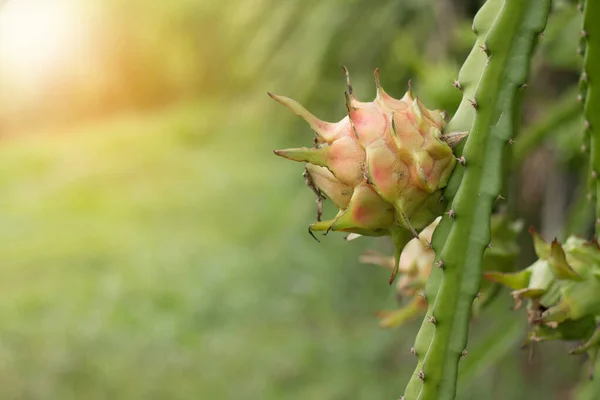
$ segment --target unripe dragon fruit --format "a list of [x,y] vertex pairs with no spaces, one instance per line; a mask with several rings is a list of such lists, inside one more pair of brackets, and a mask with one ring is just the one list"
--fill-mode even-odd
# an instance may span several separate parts
[[[374,74],[377,91],[375,100],[367,103],[358,101],[354,96],[347,69],[345,68],[348,90],[345,94],[348,116],[336,123],[326,122],[318,119],[293,99],[268,93],[273,98],[306,120],[316,134],[315,146],[280,150],[276,150],[275,154],[291,160],[307,163],[305,175],[308,184],[317,194],[319,200],[326,195],[340,210],[332,220],[320,221],[320,211],[318,221],[310,226],[310,231],[339,231],[371,236],[391,235],[397,247],[396,265],[403,246],[443,212],[444,207],[441,194],[457,161],[451,149],[467,134],[457,133],[441,134],[445,124],[443,112],[426,109],[409,89],[402,99],[394,99],[381,88],[377,69]],[[390,280],[392,282],[397,271],[396,267]]]
[[590,242],[571,235],[563,246],[555,240],[550,244],[546,243],[536,231],[530,230],[538,260],[526,269],[516,273],[489,272],[484,275],[488,280],[500,283],[514,290],[512,294],[515,299],[517,309],[524,299],[528,300],[528,318],[531,328],[524,345],[534,342],[553,340],[583,341],[582,345],[570,351],[573,355],[588,352],[593,365],[600,347],[600,249],[596,241]]
[[[379,326],[384,327],[391,327],[399,325],[418,316],[425,314],[427,307],[427,303],[423,295],[426,283],[435,259],[435,253],[429,245],[433,233],[439,222],[440,218],[436,218],[433,223],[420,232],[419,238],[414,238],[408,242],[402,251],[398,267],[399,278],[396,284],[396,293],[398,301],[404,303],[402,307],[393,311],[380,311],[376,313],[381,319]],[[393,270],[395,266],[395,258],[368,251],[359,258],[362,263],[379,265]]]
[[[400,277],[396,284],[397,299],[404,305],[400,308],[392,311],[381,311],[376,314],[381,317],[380,326],[385,327],[394,327],[414,318],[424,315],[427,309],[427,303],[423,295],[432,267],[434,267],[435,253],[428,245],[433,233],[441,218],[437,218],[434,222],[422,231],[419,238],[412,239],[404,248],[400,257],[399,268]],[[484,252],[483,265],[484,271],[500,270],[504,272],[514,270],[515,260],[519,253],[519,249],[516,239],[522,228],[522,221],[512,221],[504,214],[494,214],[491,221],[491,246]],[[488,281],[482,281],[478,298],[473,305],[473,314],[477,315],[498,293],[499,285]],[[390,257],[371,252],[367,252],[361,256],[360,261],[364,263],[379,265],[390,269],[394,268],[394,257]]]

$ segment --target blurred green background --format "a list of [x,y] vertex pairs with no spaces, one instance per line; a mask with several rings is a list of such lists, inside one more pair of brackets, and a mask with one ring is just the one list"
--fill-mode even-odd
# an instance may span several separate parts
[[[399,98],[410,80],[425,105],[453,112],[461,95],[450,85],[472,44],[471,20],[481,2],[453,0],[166,0],[4,0],[0,15],[0,399],[398,399],[416,363],[409,351],[420,320],[392,330],[379,329],[376,311],[396,307],[395,290],[387,285],[388,271],[357,262],[364,249],[391,250],[387,240],[363,239],[349,243],[334,233],[317,243],[305,231],[315,216],[314,196],[303,184],[301,165],[275,158],[271,149],[308,144],[313,136],[305,123],[265,96],[267,90],[293,97],[325,119],[338,120],[345,114],[341,65],[349,67],[358,97],[366,101],[374,96],[373,69],[380,67],[383,87]],[[566,229],[589,234],[589,217],[582,175],[586,164],[580,153],[579,116],[573,93],[580,64],[576,51],[580,22],[573,1],[558,1],[536,57],[523,111],[523,141],[517,140],[510,206],[513,213],[549,236],[563,236]],[[588,368],[583,358],[568,356],[565,343],[537,345],[532,353],[519,347],[527,329],[524,311],[512,312],[510,297],[505,293],[474,322],[459,387],[459,399],[600,399],[600,384],[583,382]],[[524,234],[519,268],[532,260],[530,239]]]

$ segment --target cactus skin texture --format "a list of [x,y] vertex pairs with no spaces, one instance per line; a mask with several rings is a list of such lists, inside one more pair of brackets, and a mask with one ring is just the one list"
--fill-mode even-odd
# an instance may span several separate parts
[[[384,328],[396,327],[401,325],[405,322],[424,315],[427,309],[427,304],[422,295],[427,281],[434,265],[435,254],[433,250],[428,244],[441,216],[420,233],[419,239],[413,239],[407,244],[402,252],[399,265],[400,276],[396,283],[397,298],[404,303],[403,307],[393,311],[381,311],[377,314],[382,318],[379,325]],[[522,221],[513,222],[504,214],[494,214],[492,218],[491,228],[492,246],[486,249],[483,261],[483,270],[509,272],[514,271],[515,262],[520,250],[516,239],[522,228]],[[489,281],[483,281],[477,299],[473,305],[473,315],[477,316],[483,308],[493,300],[499,292],[500,286]],[[372,252],[367,252],[361,256],[360,261],[364,263],[379,265],[391,269],[394,265],[394,257],[383,256]],[[438,268],[444,265],[435,264]]]
[[392,98],[381,88],[377,69],[374,76],[378,95],[373,102],[366,103],[358,101],[354,96],[347,69],[344,67],[347,82],[346,103],[348,115],[337,123],[324,122],[316,118],[295,101],[282,96],[268,94],[274,99],[305,119],[316,133],[315,147],[276,150],[275,154],[294,161],[307,162],[305,176],[308,186],[318,195],[318,202],[326,196],[339,208],[338,214],[332,220],[320,221],[320,210],[317,217],[318,221],[309,227],[309,231],[339,231],[370,236],[391,235],[396,247],[396,265],[392,272],[390,283],[394,280],[401,251],[405,244],[443,212],[444,206],[441,194],[457,161],[451,148],[467,135],[460,132],[441,135],[445,124],[443,112],[427,109],[413,94],[411,89],[399,100]]
[[600,205],[598,193],[600,189],[598,182],[600,171],[600,27],[598,23],[600,16],[600,2],[592,0],[588,0],[580,5],[584,14],[580,48],[584,55],[584,69],[581,75],[580,84],[581,95],[584,100],[584,128],[586,136],[590,138],[590,192],[591,198],[596,199],[596,234],[600,233]]
[[448,129],[469,130],[469,136],[462,153],[466,162],[465,170],[457,168],[450,178],[444,197],[449,201],[448,215],[443,218],[433,237],[433,246],[439,262],[443,263],[444,268],[433,268],[426,289],[426,298],[429,307],[414,345],[418,363],[403,396],[405,400],[449,400],[455,398],[459,360],[465,354],[472,303],[480,288],[483,254],[490,241],[490,217],[493,205],[500,193],[504,166],[503,154],[514,136],[520,102],[520,94],[528,74],[530,58],[538,36],[544,30],[550,6],[550,0],[488,0],[477,15],[474,22],[477,42],[462,68],[455,86],[463,90],[463,100]]
[[545,243],[536,231],[531,231],[538,260],[526,269],[516,273],[489,272],[485,274],[486,279],[503,284],[512,289],[517,309],[525,298],[528,302],[529,323],[532,327],[524,344],[550,340],[577,340],[584,343],[571,351],[571,354],[579,354],[587,352],[591,362],[592,372],[600,345],[600,281],[600,249],[597,242],[589,242],[574,236],[569,237],[563,246],[554,240],[551,244]]

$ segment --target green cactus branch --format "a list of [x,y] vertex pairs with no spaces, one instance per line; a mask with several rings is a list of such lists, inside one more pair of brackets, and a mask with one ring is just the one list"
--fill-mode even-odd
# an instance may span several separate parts
[[[408,384],[404,395],[404,399],[453,399],[455,395],[459,359],[465,354],[471,308],[480,286],[483,254],[489,243],[492,206],[500,193],[502,182],[503,160],[505,148],[515,134],[516,115],[518,111],[521,87],[526,81],[531,54],[538,35],[544,29],[550,6],[550,0],[529,0],[513,1],[489,0],[478,14],[473,29],[479,34],[476,45],[460,72],[456,86],[464,90],[463,101],[448,129],[456,129],[456,125],[469,124],[470,135],[462,153],[467,162],[463,172],[459,167],[450,179],[445,195],[449,202],[449,211],[434,234],[433,245],[439,258],[426,291],[429,308],[415,344],[415,352],[419,360],[416,370]],[[478,50],[480,55],[473,56]]]
[[[487,58],[480,48],[485,42],[485,37],[490,28],[501,5],[501,1],[493,0],[485,3],[474,19],[473,27],[477,34],[476,42],[461,69],[458,78],[454,83],[455,87],[463,93],[461,102],[454,116],[448,125],[448,129],[470,130],[475,116],[475,111],[469,100],[474,98],[476,89],[486,64]],[[414,351],[418,358],[416,374],[420,371],[424,360],[424,356],[428,349],[433,335],[434,327],[425,317],[415,340]],[[436,296],[442,277],[441,269],[432,268],[425,290],[425,299],[432,299]],[[443,196],[451,204],[456,193],[464,172],[464,168],[455,168]],[[450,228],[449,219],[444,218],[433,233],[432,244],[435,250],[442,248]],[[417,398],[422,385],[420,380],[413,376],[406,388],[404,398]],[[459,148],[456,153],[461,153]]]
[[[600,188],[597,182],[600,171],[600,58],[600,26],[598,22],[600,18],[600,3],[597,1],[586,1],[583,7],[584,17],[582,36],[582,41],[585,46],[584,67],[581,77],[582,95],[585,95],[584,110],[584,128],[590,136],[590,149],[591,169],[590,176],[592,180],[592,188],[596,195],[594,196],[596,199],[600,198],[597,193]],[[600,202],[596,201],[596,233],[600,233]]]

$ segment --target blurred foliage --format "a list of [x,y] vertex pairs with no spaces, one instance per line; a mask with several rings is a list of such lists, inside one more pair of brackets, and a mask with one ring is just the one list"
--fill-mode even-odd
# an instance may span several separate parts
[[[419,322],[396,330],[380,330],[374,311],[394,306],[394,290],[387,285],[388,273],[359,264],[358,255],[367,248],[390,251],[386,240],[368,239],[347,243],[334,233],[317,243],[305,232],[315,213],[313,195],[303,186],[301,166],[275,159],[270,149],[300,144],[297,136],[311,134],[304,123],[267,98],[266,90],[296,98],[324,119],[336,120],[345,114],[341,65],[348,65],[359,100],[374,97],[373,69],[380,67],[383,87],[396,97],[404,92],[409,78],[424,104],[452,112],[461,98],[451,84],[472,43],[471,19],[478,6],[478,1],[316,0],[174,0],[169,2],[89,0],[81,10],[82,46],[25,93],[20,82],[0,73],[0,193],[0,399],[364,399],[397,398],[413,370],[414,359],[409,352]],[[567,222],[567,209],[587,194],[570,195],[586,183],[580,179],[585,162],[578,150],[577,112],[557,126],[544,124],[548,112],[577,81],[580,62],[575,51],[580,23],[572,1],[555,1],[555,11],[539,48],[522,118],[527,126],[547,126],[532,144],[515,173],[510,209],[549,236]],[[553,344],[534,349],[532,360],[518,345],[527,331],[504,298],[473,322],[469,351],[461,375],[459,399],[568,399],[575,391],[583,360],[566,355],[564,346]],[[589,219],[572,217],[577,230],[588,232]],[[534,253],[523,253],[519,265],[527,265]],[[577,390],[590,398],[595,398],[589,385]],[[523,236],[521,248],[530,249],[529,239]]]

